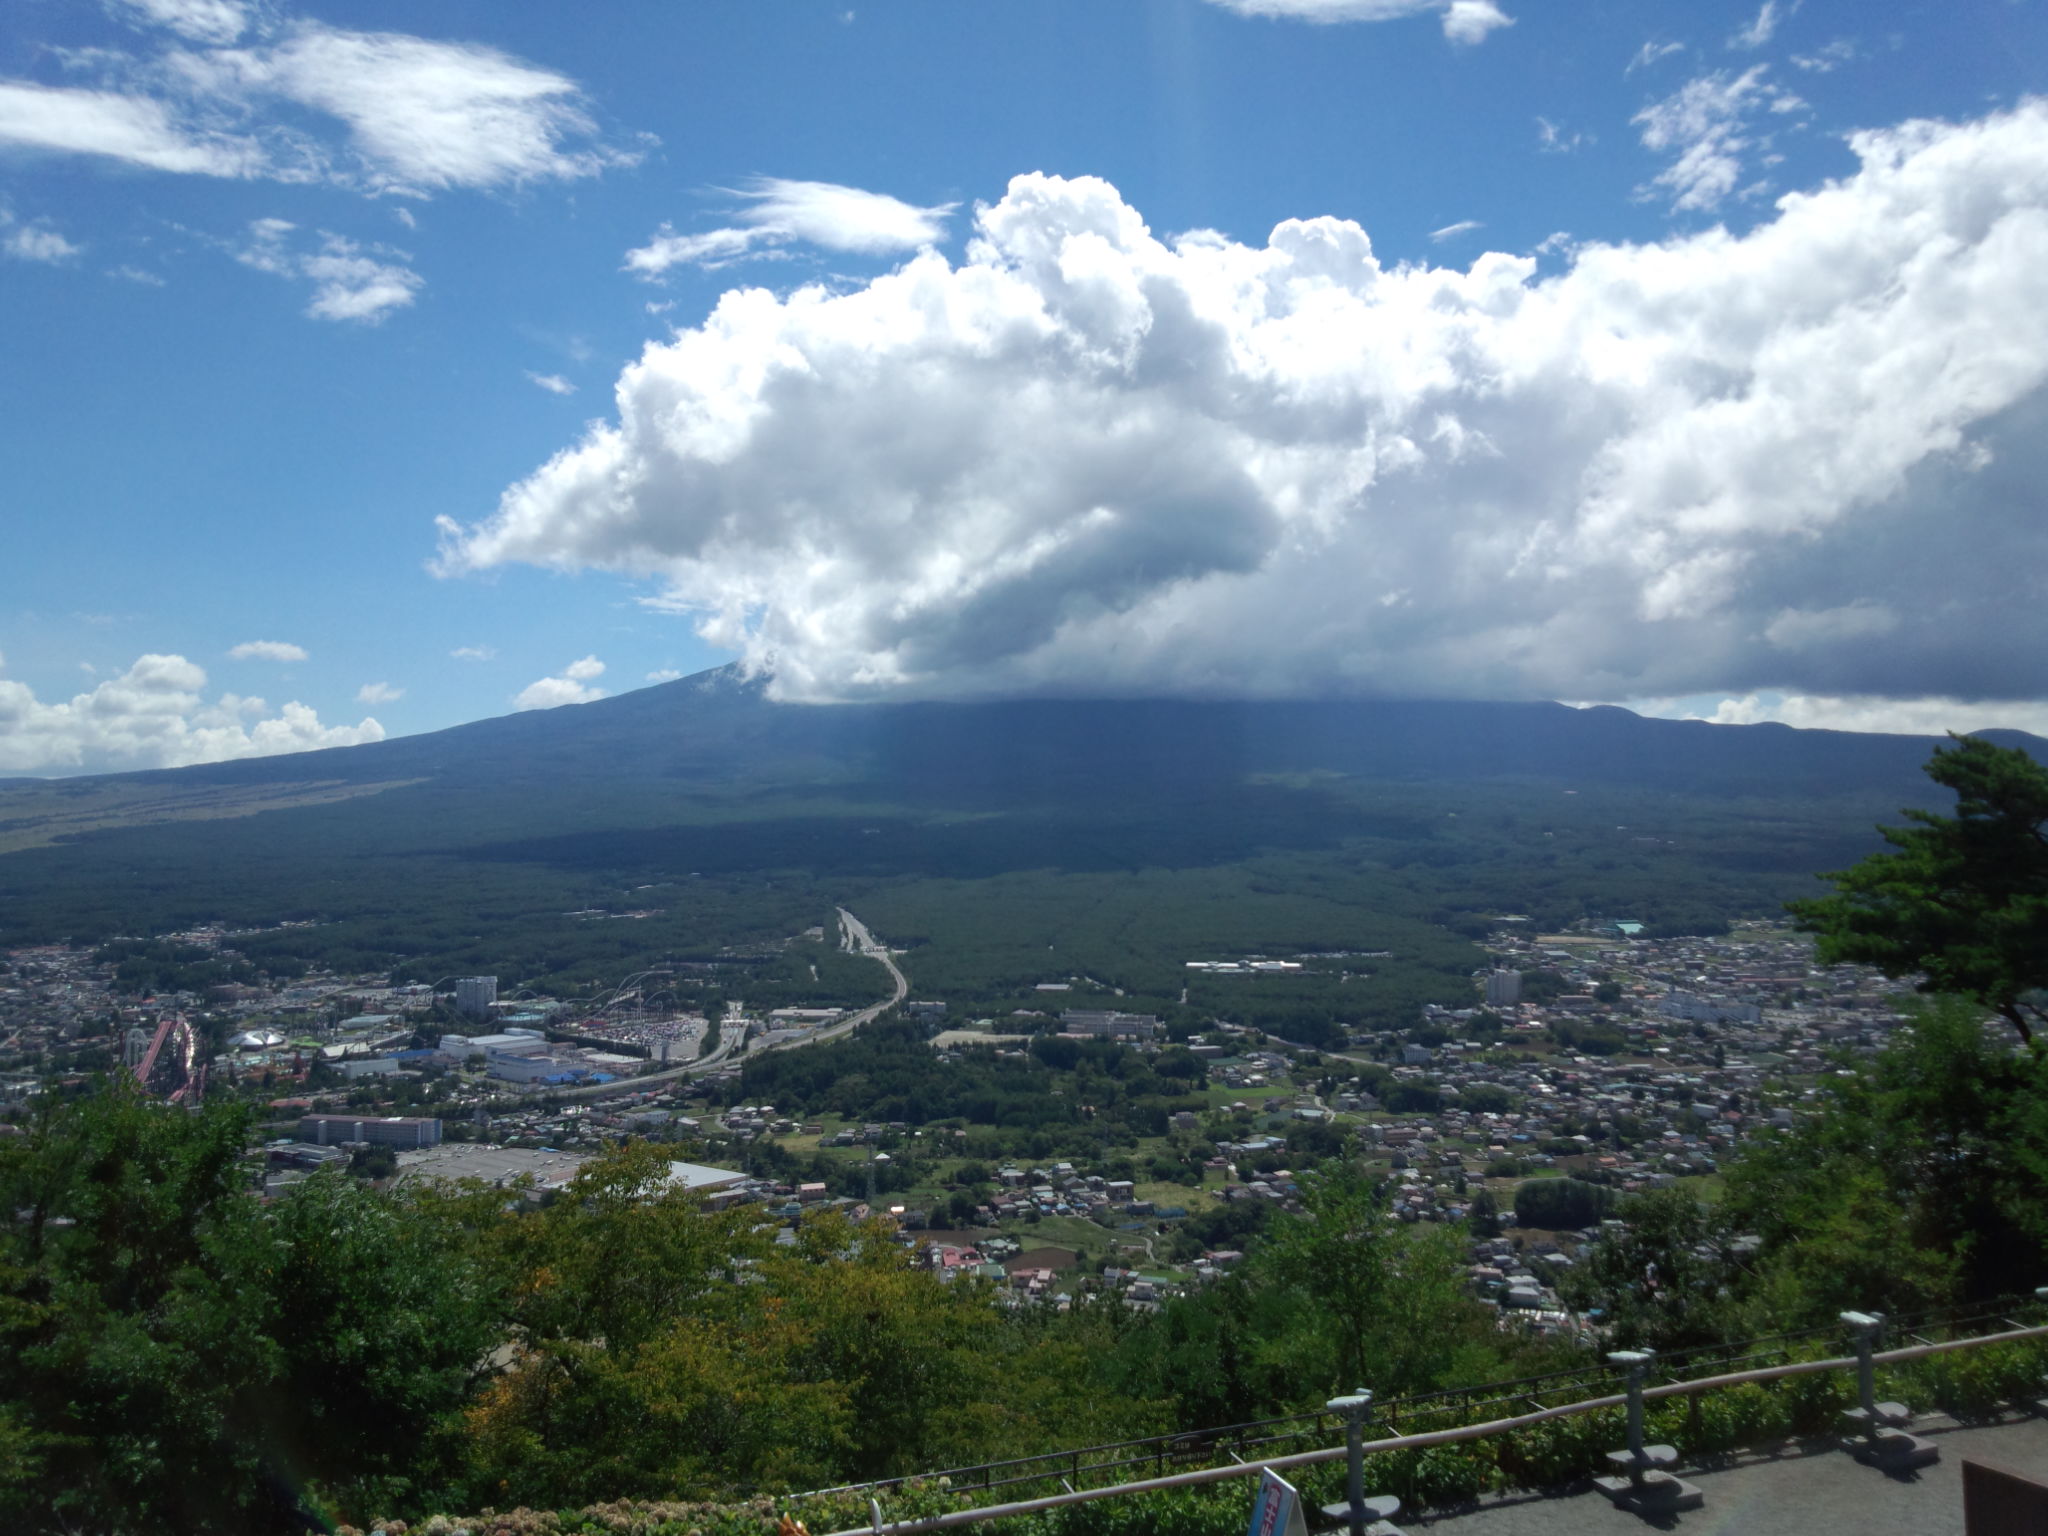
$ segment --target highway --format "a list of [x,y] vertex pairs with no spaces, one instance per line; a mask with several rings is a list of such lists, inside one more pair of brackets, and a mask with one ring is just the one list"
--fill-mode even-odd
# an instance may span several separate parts
[[[875,939],[864,923],[847,909],[839,908],[843,947],[881,963],[892,979],[891,997],[799,1039],[762,1048],[766,1050],[790,1050],[845,1037],[904,1000],[909,990],[908,980],[885,946]],[[636,1094],[660,1084],[707,1073],[728,1062],[741,1030],[722,1026],[718,1045],[709,1055],[687,1065],[589,1087],[550,1091],[545,1096],[570,1102]]]

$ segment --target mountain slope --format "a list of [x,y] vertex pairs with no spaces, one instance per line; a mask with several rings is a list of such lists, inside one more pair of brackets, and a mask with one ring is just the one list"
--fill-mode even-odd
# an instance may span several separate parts
[[243,942],[259,963],[401,970],[430,977],[473,968],[558,986],[620,974],[662,954],[710,957],[799,931],[848,903],[889,940],[913,945],[912,977],[991,1008],[1030,1002],[1036,983],[1076,975],[1170,1004],[1195,953],[1395,948],[1366,1001],[1328,989],[1316,1008],[1358,1013],[1457,992],[1476,955],[1457,933],[1484,929],[1483,913],[1517,909],[1549,924],[1603,911],[1687,931],[1776,906],[1875,845],[1872,825],[1937,797],[1921,772],[1929,739],[1674,722],[1546,704],[1055,701],[784,707],[724,670],[600,701],[349,749],[0,789],[0,831],[62,840],[0,855],[0,943],[168,931],[208,920],[275,931]]

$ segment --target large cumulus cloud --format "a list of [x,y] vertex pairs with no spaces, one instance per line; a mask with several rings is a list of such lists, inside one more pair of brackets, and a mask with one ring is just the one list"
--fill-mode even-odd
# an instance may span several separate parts
[[453,573],[517,562],[628,573],[773,677],[782,697],[963,696],[1029,691],[1625,697],[1771,688],[1836,695],[2048,696],[2040,487],[2048,443],[2048,104],[1957,125],[1916,122],[1855,137],[1856,173],[1784,199],[1756,228],[1581,248],[1552,276],[1527,258],[1490,253],[1463,270],[1381,264],[1360,226],[1331,217],[1285,222],[1259,247],[1204,232],[1161,240],[1106,182],[1024,175],[979,216],[963,260],[928,252],[862,287],[730,291],[703,324],[650,347],[618,380],[617,417],[549,461],[475,526],[445,525],[440,568]]

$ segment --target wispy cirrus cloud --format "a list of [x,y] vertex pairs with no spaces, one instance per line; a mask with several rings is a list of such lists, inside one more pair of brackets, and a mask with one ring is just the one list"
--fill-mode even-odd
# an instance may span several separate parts
[[1437,14],[1446,37],[1456,44],[1477,44],[1494,30],[1513,25],[1513,20],[1492,0],[1209,0],[1215,4],[1244,16],[1296,20],[1319,24],[1387,22],[1425,14]]
[[1858,47],[1852,39],[1838,37],[1809,54],[1793,54],[1790,60],[1795,67],[1806,73],[1827,74],[1858,58]]
[[568,77],[483,45],[432,40],[401,33],[351,31],[222,0],[121,0],[115,14],[152,34],[153,51],[99,49],[68,60],[85,84],[0,79],[0,144],[49,154],[99,157],[158,172],[232,178],[332,182],[367,192],[424,195],[455,188],[486,189],[591,176],[637,159],[640,152],[605,141],[581,87]]
[[235,0],[115,0],[111,7],[117,14],[125,12],[137,22],[161,26],[186,39],[203,44],[224,45],[235,42],[250,25],[252,8]]
[[1743,51],[1754,51],[1767,45],[1775,34],[1782,18],[1777,0],[1764,0],[1755,17],[1730,37],[1728,47]]
[[543,374],[527,369],[523,375],[537,387],[549,393],[565,397],[576,393],[576,386],[560,374]]
[[1645,41],[1638,50],[1624,70],[1625,75],[1632,74],[1641,69],[1650,67],[1664,59],[1685,50],[1685,44],[1674,41],[1661,42]]
[[1640,127],[1644,147],[1673,156],[1670,164],[1653,178],[1651,185],[1670,194],[1673,211],[1711,212],[1742,185],[1750,154],[1768,149],[1770,136],[1753,125],[1759,114],[1785,116],[1806,110],[1805,101],[1768,80],[1768,65],[1758,64],[1738,75],[1719,70],[1695,78],[1671,95],[1644,108],[1632,121]]
[[667,224],[647,245],[627,252],[624,269],[651,279],[681,264],[713,269],[743,259],[782,256],[793,243],[860,255],[879,255],[912,250],[941,241],[956,203],[920,207],[886,194],[831,183],[759,177],[730,194],[745,200],[731,215],[737,223],[695,234],[678,234]]

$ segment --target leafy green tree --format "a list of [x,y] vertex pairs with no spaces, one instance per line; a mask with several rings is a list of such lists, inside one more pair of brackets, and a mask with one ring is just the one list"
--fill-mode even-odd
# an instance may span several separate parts
[[78,1106],[50,1104],[21,1136],[0,1142],[0,1207],[15,1218],[0,1227],[0,1513],[8,1529],[27,1532],[98,1530],[142,1533],[281,1528],[302,1509],[290,1473],[267,1453],[262,1406],[279,1367],[268,1288],[280,1251],[261,1221],[241,1164],[247,1121],[239,1108],[212,1106],[195,1115],[151,1103],[131,1084],[118,1084]]
[[1615,1212],[1624,1226],[1603,1232],[1584,1261],[1559,1275],[1559,1292],[1579,1311],[1598,1309],[1615,1331],[1615,1342],[1623,1346],[1678,1349],[1718,1340],[1733,1299],[1731,1283],[1736,1277],[1725,1222],[1686,1191],[1666,1189],[1624,1199]]
[[1516,1187],[1514,1204],[1518,1226],[1548,1230],[1562,1230],[1583,1228],[1602,1218],[1612,1205],[1612,1195],[1604,1187],[1574,1178],[1529,1179]]
[[453,1470],[449,1433],[489,1371],[489,1356],[502,1337],[503,1283],[489,1256],[509,1218],[497,1194],[458,1194],[428,1182],[381,1194],[333,1170],[322,1170],[274,1205],[269,1228],[281,1250],[273,1275],[269,1330],[281,1357],[263,1418],[278,1461],[333,1493],[345,1514],[360,1521],[426,1493]]
[[1304,1187],[1301,1214],[1281,1213],[1255,1256],[1254,1280],[1291,1293],[1304,1303],[1277,1344],[1288,1357],[1295,1390],[1309,1394],[1367,1384],[1382,1392],[1416,1390],[1443,1379],[1470,1338],[1479,1311],[1463,1297],[1461,1235],[1450,1227],[1402,1223],[1391,1218],[1384,1186],[1351,1166],[1332,1163]]
[[1962,1294],[1985,1296],[2032,1289],[2048,1261],[2048,1061],[2039,1050],[2013,1050],[2002,1035],[1992,1036],[1981,1006],[1960,998],[1926,1001],[1881,1051],[1822,1083],[1822,1098],[1795,1128],[1764,1143],[1729,1168],[1727,1204],[1731,1219],[1764,1238],[1759,1281],[1774,1314],[1825,1317],[1844,1307],[1902,1310],[1935,1304]]
[[1920,991],[1968,997],[2000,1014],[2027,1042],[2048,1013],[2040,995],[2048,979],[2048,771],[2022,751],[1972,737],[1952,737],[1953,745],[1936,749],[1925,769],[1929,777],[1958,795],[1954,817],[1907,808],[1908,826],[1878,829],[1893,849],[1825,877],[1837,886],[1833,895],[1789,904],[1799,926],[1817,936],[1817,954],[1824,963],[1856,962],[1872,965],[1894,978],[1918,974]]
[[1467,1211],[1468,1229],[1474,1238],[1491,1238],[1499,1236],[1501,1229],[1497,1201],[1491,1190],[1482,1188],[1474,1194]]

